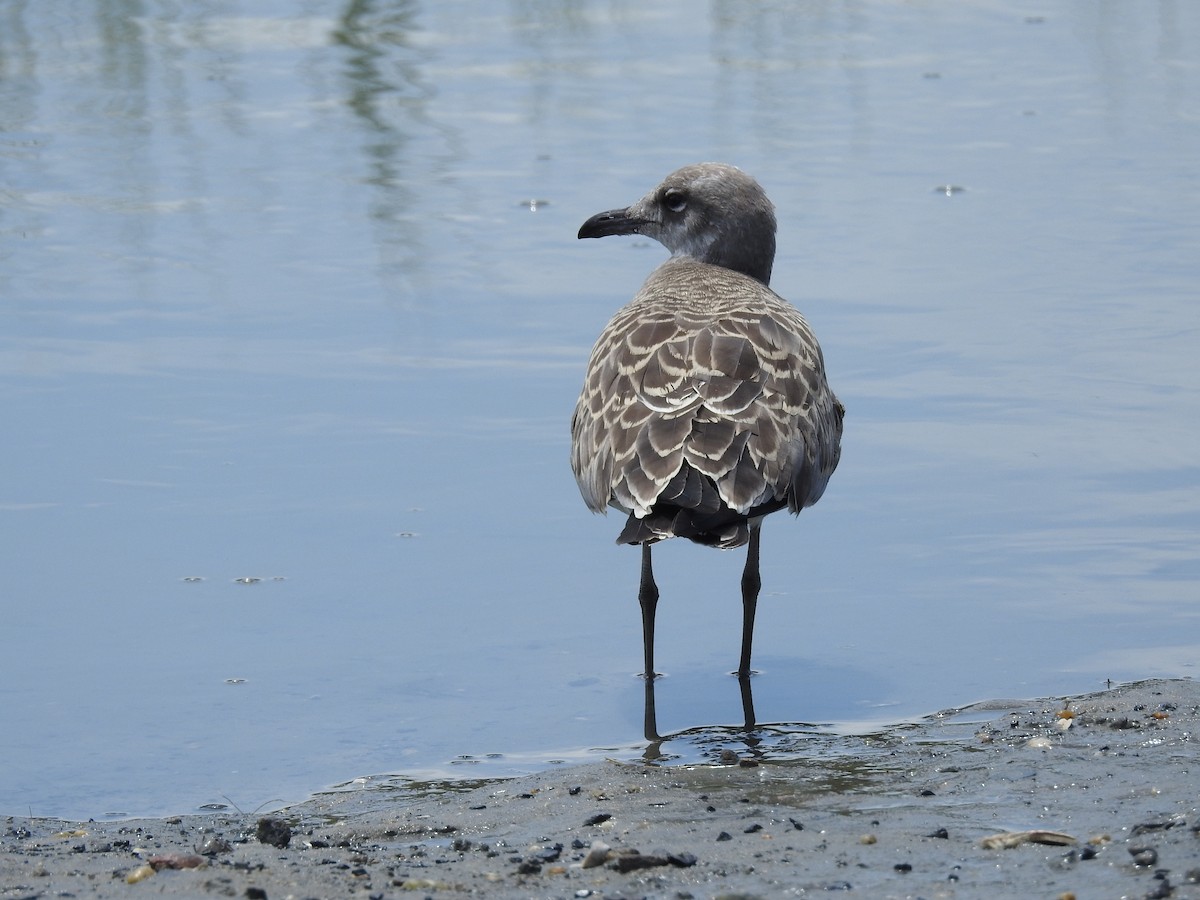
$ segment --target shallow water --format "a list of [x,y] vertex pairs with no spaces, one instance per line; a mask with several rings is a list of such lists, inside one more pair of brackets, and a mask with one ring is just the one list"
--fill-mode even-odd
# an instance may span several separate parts
[[[1113,680],[1194,674],[1200,650],[1200,371],[1195,304],[1200,275],[1200,8],[1183,0],[1076,6],[983,1],[929,9],[890,3],[552,3],[77,3],[0,3],[0,411],[8,437],[0,484],[0,813],[83,816],[177,813],[231,800],[246,810],[368,776],[503,775],[601,755],[643,753],[636,551],[612,545],[620,522],[588,515],[567,466],[567,426],[591,341],[664,253],[638,239],[574,240],[587,215],[633,201],[677,165],[707,158],[732,162],[757,175],[778,207],[780,251],[772,285],[810,317],[848,414],[843,463],[817,508],[767,522],[753,688],[757,720],[850,733],[987,698],[1072,693]],[[741,555],[667,544],[655,554],[660,585],[658,717],[662,733],[743,721],[736,665]]]

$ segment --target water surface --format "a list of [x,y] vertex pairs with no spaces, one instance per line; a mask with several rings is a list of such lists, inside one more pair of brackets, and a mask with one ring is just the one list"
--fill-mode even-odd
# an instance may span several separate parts
[[[923,7],[879,1],[808,3],[458,3],[0,3],[0,411],[7,436],[0,478],[0,812],[81,817],[185,812],[229,800],[246,809],[371,776],[503,775],[596,756],[643,753],[636,551],[612,545],[621,522],[588,515],[567,466],[568,423],[591,341],[665,254],[639,239],[574,240],[587,215],[633,201],[677,165],[707,159],[734,162],[759,178],[778,207],[780,251],[772,284],[813,322],[848,415],[843,460],[822,502],[796,520],[772,516],[765,530],[754,693],[758,721],[854,732],[983,699],[1087,691],[1112,680],[1193,674],[1200,651],[1200,404],[1196,298],[1200,275],[1200,7],[1171,1],[1092,5],[975,2]],[[663,732],[742,722],[736,666],[741,555],[666,544],[655,554],[660,586],[658,715]]]

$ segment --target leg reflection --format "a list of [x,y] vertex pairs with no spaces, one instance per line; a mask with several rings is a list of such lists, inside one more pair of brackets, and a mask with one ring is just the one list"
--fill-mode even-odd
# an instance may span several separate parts
[[647,741],[660,741],[664,739],[657,732],[655,697],[655,679],[645,679],[644,719],[644,734]]
[[740,690],[744,717],[744,728],[748,731],[754,729],[756,724],[751,683],[751,677],[747,672],[738,676]]
[[[693,727],[672,734],[662,735],[658,732],[655,695],[656,679],[647,678],[644,682],[644,737],[648,743],[642,758],[648,762],[653,762],[663,758],[662,743],[675,738],[712,731],[714,726]],[[752,752],[759,743],[759,738],[753,733],[757,726],[753,700],[751,678],[750,674],[743,674],[738,677],[744,723],[741,730],[747,733],[742,739]]]

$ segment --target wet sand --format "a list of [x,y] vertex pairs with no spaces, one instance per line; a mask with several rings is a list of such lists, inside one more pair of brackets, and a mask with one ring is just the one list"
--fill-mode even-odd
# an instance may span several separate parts
[[951,711],[858,740],[855,751],[796,761],[730,758],[725,766],[676,766],[613,762],[564,769],[403,803],[377,790],[330,794],[268,815],[226,814],[87,823],[7,817],[0,840],[0,898],[179,896],[284,897],[431,897],[756,898],[849,894],[874,898],[1067,897],[1200,898],[1200,685],[1191,680],[1145,681],[1077,698],[997,702]]

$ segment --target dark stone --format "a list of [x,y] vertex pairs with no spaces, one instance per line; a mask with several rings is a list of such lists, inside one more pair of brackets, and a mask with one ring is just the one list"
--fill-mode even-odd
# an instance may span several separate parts
[[612,815],[607,813],[598,813],[585,820],[584,825],[587,826],[595,826],[612,819]]
[[618,855],[611,863],[611,867],[622,873],[648,868],[668,865],[668,857],[660,855],[634,853]]
[[1136,836],[1146,833],[1169,829],[1178,823],[1174,821],[1166,821],[1164,822],[1155,822],[1141,823],[1134,826],[1131,830],[1131,835]]
[[290,844],[292,833],[290,826],[282,819],[266,817],[259,820],[256,829],[256,837],[260,842],[274,846],[281,849],[285,848]]
[[564,846],[560,843],[557,843],[551,847],[544,848],[536,853],[535,857],[543,862],[552,862],[558,860],[561,855]]
[[732,836],[727,832],[723,831],[719,833],[716,839],[719,842],[732,840]]

